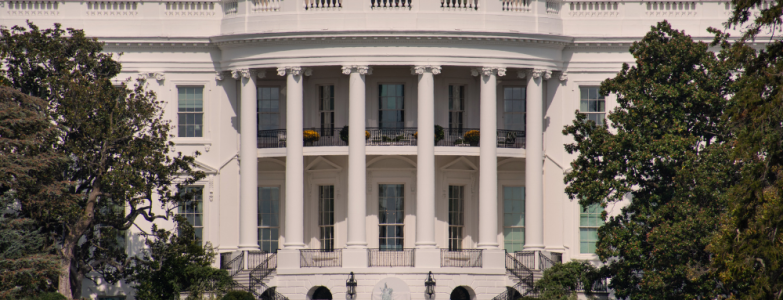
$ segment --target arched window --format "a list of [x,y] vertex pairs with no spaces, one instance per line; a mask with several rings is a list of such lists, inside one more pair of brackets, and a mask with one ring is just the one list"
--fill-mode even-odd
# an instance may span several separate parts
[[332,295],[329,289],[323,286],[321,286],[316,289],[313,293],[312,298],[314,300],[332,300]]
[[450,296],[450,300],[470,300],[470,295],[468,291],[464,287],[460,286],[457,286],[452,292]]

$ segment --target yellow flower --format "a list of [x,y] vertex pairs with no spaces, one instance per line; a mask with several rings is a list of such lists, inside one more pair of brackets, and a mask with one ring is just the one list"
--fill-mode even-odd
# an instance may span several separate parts
[[370,138],[370,134],[369,131],[365,131],[365,138],[368,139]]
[[311,141],[309,142],[317,141],[320,139],[320,135],[316,131],[312,130],[306,130],[303,132],[304,140],[305,141]]

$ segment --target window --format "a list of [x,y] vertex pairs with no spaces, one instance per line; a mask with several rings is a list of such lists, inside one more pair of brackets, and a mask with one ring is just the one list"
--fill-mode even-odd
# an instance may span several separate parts
[[449,214],[448,218],[449,224],[449,250],[460,250],[462,247],[462,242],[464,223],[464,186],[449,186]]
[[334,248],[334,185],[328,185],[326,186],[319,186],[319,225],[321,249],[327,251],[332,251]]
[[320,127],[322,136],[333,136],[334,132],[334,85],[318,86],[319,94]]
[[599,204],[593,204],[586,208],[582,207],[580,215],[580,253],[595,253],[596,247],[596,243],[598,239],[597,233],[598,227],[602,226],[604,222],[601,216],[603,209]]
[[178,137],[202,137],[203,121],[203,87],[178,87]]
[[404,185],[400,184],[379,184],[379,249],[392,251],[397,250],[403,250],[404,246],[403,240],[404,220]]
[[258,233],[260,250],[263,251],[272,253],[277,252],[279,236],[279,216],[280,188],[278,187],[259,187],[258,198]]
[[400,84],[381,84],[379,87],[379,128],[390,128],[394,129],[399,128],[404,128],[404,85]]
[[258,130],[274,130],[279,129],[280,106],[279,108],[280,98],[279,87],[258,87],[257,94]]
[[455,134],[461,134],[463,126],[464,103],[465,93],[465,85],[449,85],[449,89],[448,93],[449,99],[449,132]]
[[580,112],[586,115],[588,120],[594,121],[597,125],[602,125],[605,114],[605,97],[599,94],[599,87],[580,87]]
[[526,87],[504,87],[504,103],[503,108],[504,126],[506,130],[517,130],[524,131],[526,128]]
[[178,208],[178,214],[185,217],[191,226],[193,226],[195,233],[195,238],[198,240],[202,240],[203,226],[203,187],[199,186],[194,186],[190,187],[186,187],[179,192],[184,193],[193,193],[193,199],[181,204]]
[[510,253],[523,250],[525,242],[525,187],[503,187],[504,236],[504,248]]

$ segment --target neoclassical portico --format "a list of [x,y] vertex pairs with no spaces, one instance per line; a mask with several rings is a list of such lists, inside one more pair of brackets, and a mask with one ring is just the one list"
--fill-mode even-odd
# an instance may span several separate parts
[[[281,269],[287,252],[293,258],[306,244],[304,240],[305,186],[303,143],[304,120],[303,115],[303,78],[311,74],[311,69],[303,66],[286,66],[277,68],[277,75],[285,79],[286,126],[285,165],[285,241],[280,250]],[[525,222],[526,250],[544,250],[543,197],[543,81],[551,77],[552,71],[541,69],[518,69],[520,76],[526,78],[527,120],[525,142]],[[232,70],[233,78],[241,81],[240,112],[240,240],[239,251],[258,251],[257,212],[258,185],[256,103],[256,80],[267,73],[248,69]],[[416,145],[416,168],[415,213],[417,217],[415,232],[416,266],[438,267],[438,250],[436,240],[436,200],[435,133],[431,130],[419,130]],[[344,254],[353,258],[343,262],[344,267],[367,267],[367,164],[366,145],[362,143],[348,143],[347,232]],[[480,146],[478,192],[478,245],[480,249],[502,251],[498,242],[498,146],[495,134],[481,134]],[[372,76],[371,65],[341,65],[341,73],[348,76],[348,137],[350,141],[364,141],[366,132],[367,76]],[[496,132],[498,128],[498,77],[506,76],[507,68],[494,66],[479,66],[471,69],[472,75],[478,78],[480,89],[480,128],[482,132]],[[420,129],[435,127],[435,78],[444,70],[438,65],[411,65],[411,74],[417,76],[417,124]]]

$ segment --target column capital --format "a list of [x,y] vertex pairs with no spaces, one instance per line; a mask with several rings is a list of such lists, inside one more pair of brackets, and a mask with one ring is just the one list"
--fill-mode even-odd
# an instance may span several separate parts
[[373,68],[369,66],[365,65],[344,65],[346,66],[342,66],[342,73],[345,75],[349,75],[352,73],[358,73],[361,75],[372,75]]
[[487,76],[494,75],[501,76],[505,76],[506,74],[506,68],[502,67],[483,67],[479,68],[475,68],[471,69],[471,75],[474,76],[480,76],[478,75]]
[[568,80],[568,76],[567,72],[563,71],[562,71],[559,77],[559,80],[562,81],[566,81]]
[[231,70],[231,72],[232,78],[237,79],[243,78],[250,79],[252,75],[256,72],[250,69],[233,69],[235,70]]
[[546,74],[548,71],[549,73],[549,77],[551,77],[551,71],[550,71],[543,69],[532,69],[531,71],[531,75],[533,79],[537,79],[542,77],[543,76],[544,76],[546,80],[548,78]]
[[284,67],[278,67],[277,70],[278,76],[285,76],[289,74],[296,76],[304,75],[305,76],[311,76],[312,74],[312,69],[310,68],[306,68],[298,66],[286,66]]
[[215,74],[215,79],[218,81],[220,81],[224,80],[225,76],[224,78],[224,72],[222,71],[216,71]]
[[430,65],[419,65],[415,66],[411,66],[411,74],[414,75],[420,75],[426,73],[424,72],[431,73],[434,75],[437,75],[441,73],[442,68],[440,66]]

